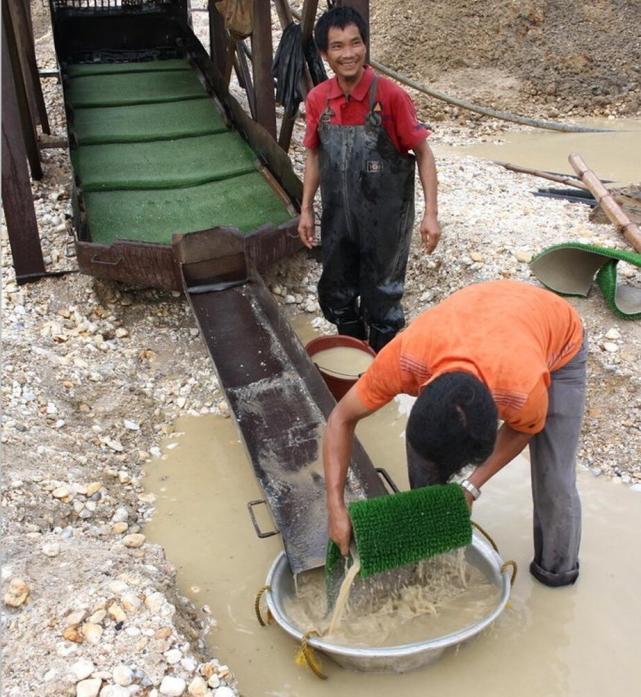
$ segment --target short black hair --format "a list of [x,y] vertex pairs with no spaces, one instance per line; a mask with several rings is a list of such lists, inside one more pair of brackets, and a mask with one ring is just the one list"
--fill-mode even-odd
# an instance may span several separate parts
[[444,484],[455,474],[468,464],[480,464],[486,460],[494,449],[497,431],[497,409],[491,394],[484,383],[470,373],[456,371],[444,373],[426,386],[412,407],[406,429],[406,438],[418,455],[432,463],[438,472],[439,482]]
[[353,24],[357,27],[364,43],[367,43],[368,37],[368,31],[367,26],[362,16],[354,9],[350,7],[335,7],[322,14],[315,25],[314,38],[318,49],[323,52],[327,52],[328,48],[328,36],[330,28],[336,28],[345,29],[348,25]]

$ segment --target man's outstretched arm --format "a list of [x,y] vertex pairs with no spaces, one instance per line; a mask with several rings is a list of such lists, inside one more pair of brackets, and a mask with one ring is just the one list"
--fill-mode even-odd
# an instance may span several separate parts
[[315,194],[320,184],[320,177],[319,154],[317,148],[307,150],[305,165],[302,202],[298,228],[298,233],[302,242],[307,248],[311,249],[314,243],[315,233],[314,211],[313,207]]
[[351,524],[347,511],[344,498],[345,483],[350,462],[355,428],[358,422],[374,411],[367,408],[358,396],[356,387],[354,385],[338,403],[329,416],[323,440],[323,458],[328,514],[328,535],[340,548],[342,554],[347,556],[351,537]]
[[430,254],[434,251],[441,237],[441,230],[438,218],[437,189],[438,185],[435,161],[430,146],[424,141],[415,147],[414,151],[417,161],[419,177],[422,185],[425,206],[423,218],[420,225],[420,232],[426,251]]

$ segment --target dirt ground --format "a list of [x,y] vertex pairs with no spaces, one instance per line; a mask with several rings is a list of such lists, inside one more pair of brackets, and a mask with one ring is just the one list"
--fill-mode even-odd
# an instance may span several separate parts
[[[371,2],[372,54],[377,60],[445,93],[483,105],[533,116],[635,114],[641,107],[641,39],[638,28],[641,23],[641,4],[633,0],[599,0],[587,3],[575,3],[564,0],[495,0],[489,3],[478,0],[434,0],[426,4],[420,0],[408,0],[400,4],[383,0]],[[465,119],[468,115],[427,97],[417,99],[428,118],[438,120],[458,114]]]
[[[71,232],[71,171],[66,150],[43,150],[44,180],[33,184],[34,197],[47,268],[73,273],[17,287],[4,226],[2,235],[3,451],[2,499],[3,563],[3,694],[18,697],[27,695],[124,697],[180,694],[230,696],[238,692],[232,671],[213,657],[205,636],[216,627],[207,607],[195,607],[176,590],[174,572],[161,547],[145,542],[144,523],[153,513],[154,501],[143,488],[143,466],[159,454],[158,444],[180,414],[229,413],[190,311],[180,294],[126,287],[77,274]],[[451,93],[497,107],[546,116],[632,115],[639,114],[640,3],[602,0],[581,6],[559,0],[431,2],[428,16],[423,3],[413,0],[400,4],[389,0],[372,0],[373,54],[381,61]],[[415,238],[409,264],[405,305],[409,318],[462,286],[485,279],[504,277],[533,281],[526,261],[542,247],[569,239],[625,247],[614,228],[589,222],[586,207],[561,201],[533,199],[531,180],[476,159],[438,158],[442,242],[434,255],[426,258]],[[641,487],[641,324],[614,318],[597,292],[588,298],[571,300],[583,315],[590,337],[589,394],[579,466],[631,486]],[[306,314],[319,331],[330,331],[317,306],[315,286],[321,268],[313,255],[302,252],[270,269],[265,278],[287,315]],[[497,133],[505,126],[472,117],[468,125],[452,120],[458,112],[421,98],[418,111],[427,120],[444,119],[435,130],[434,142],[466,142],[480,133]],[[46,5],[34,0],[32,7],[40,68],[55,66]],[[43,87],[54,135],[66,135],[60,88],[55,80],[46,80]],[[303,172],[302,123],[297,123],[291,157],[298,172]],[[639,271],[621,264],[624,281],[641,287]]]

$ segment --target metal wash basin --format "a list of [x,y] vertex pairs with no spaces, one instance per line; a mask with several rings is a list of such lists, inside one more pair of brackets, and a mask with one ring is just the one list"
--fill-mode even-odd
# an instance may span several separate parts
[[[509,598],[511,583],[511,572],[504,567],[503,560],[485,540],[475,533],[472,542],[466,549],[466,561],[480,570],[488,580],[500,590],[495,606],[482,619],[455,632],[421,642],[392,646],[365,648],[340,645],[315,637],[308,639],[308,645],[330,657],[341,666],[359,671],[406,672],[429,664],[438,659],[446,649],[462,644],[476,636],[492,623],[504,609]],[[302,641],[303,633],[288,620],[284,602],[295,593],[294,582],[285,553],[283,551],[275,560],[268,574],[266,583],[269,588],[265,595],[267,605],[276,623],[295,640]]]

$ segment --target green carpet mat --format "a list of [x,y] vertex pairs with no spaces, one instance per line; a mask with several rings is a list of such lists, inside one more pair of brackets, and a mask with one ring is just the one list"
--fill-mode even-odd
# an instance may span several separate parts
[[232,178],[188,188],[161,190],[90,192],[84,196],[91,238],[94,243],[110,244],[117,240],[131,240],[169,244],[173,234],[179,232],[191,232],[224,225],[237,227],[245,233],[267,223],[278,225],[291,219],[291,215],[281,200],[258,171]]
[[155,60],[135,62],[109,63],[86,63],[69,65],[64,72],[70,77],[77,77],[91,75],[118,74],[124,73],[191,70],[191,66],[188,60],[184,59],[169,59],[165,60]]
[[534,274],[546,287],[560,294],[587,297],[596,274],[598,284],[610,309],[619,317],[630,320],[641,319],[641,289],[620,283],[617,278],[617,263],[623,261],[641,268],[641,254],[631,251],[601,247],[580,243],[565,243],[549,247],[544,250],[531,261],[530,266]]
[[82,145],[116,142],[138,142],[176,138],[217,133],[227,130],[222,117],[209,98],[191,99],[183,101],[114,107],[90,108],[74,109],[71,129],[78,143]]
[[235,131],[220,134],[153,142],[81,146],[72,153],[72,161],[79,183],[85,192],[121,189],[163,189],[192,186],[255,171],[256,155]]
[[73,108],[85,107],[118,106],[133,104],[145,104],[157,102],[178,101],[186,99],[205,96],[207,92],[193,71],[167,71],[165,72],[131,73],[86,76],[71,78],[69,82],[68,99]]
[[[352,524],[354,540],[361,564],[360,574],[363,578],[422,560],[471,543],[472,531],[469,511],[462,488],[457,484],[446,484],[426,487],[384,496],[352,502],[347,506]],[[333,577],[337,564],[343,563],[338,547],[330,541],[326,561],[326,578]]]

